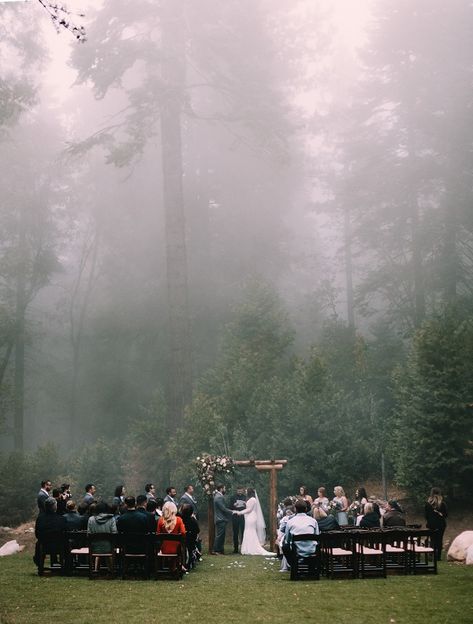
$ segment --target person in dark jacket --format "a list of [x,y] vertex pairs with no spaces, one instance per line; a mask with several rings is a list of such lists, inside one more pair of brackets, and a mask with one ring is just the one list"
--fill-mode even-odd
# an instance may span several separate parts
[[372,503],[366,503],[364,506],[364,514],[360,522],[359,526],[362,528],[380,528],[380,516],[376,512]]
[[197,546],[200,532],[200,528],[198,522],[193,513],[193,507],[189,504],[186,503],[182,505],[180,514],[185,526],[186,534],[186,546],[187,550],[186,567],[188,569],[192,568],[195,564],[196,559],[200,556]]
[[[234,553],[238,554],[240,546],[243,540],[243,536],[245,525],[245,516],[243,515],[234,514],[232,518],[233,540]],[[236,488],[236,493],[231,497],[229,507],[232,510],[241,511],[246,508],[246,499],[245,488],[240,486]]]
[[45,552],[60,554],[63,549],[64,543],[64,532],[66,525],[63,515],[57,515],[57,503],[54,498],[50,497],[44,502],[44,511],[39,514],[35,524],[35,534],[37,541],[35,550],[34,561],[38,566],[40,565],[39,550],[40,543]]
[[222,484],[218,484],[214,496],[214,511],[215,533],[215,537],[212,554],[224,554],[224,549],[226,525],[229,519],[238,512],[226,508],[224,496],[225,492],[225,486]]
[[312,514],[314,518],[317,522],[320,532],[325,532],[335,530],[340,530],[340,526],[336,518],[332,515],[328,515],[323,508],[315,506],[313,509]]
[[390,500],[387,504],[386,510],[383,517],[383,527],[397,527],[406,525],[406,521],[404,517],[404,513],[402,509],[396,500]]
[[441,555],[443,544],[443,537],[446,526],[446,519],[448,515],[447,507],[445,503],[440,489],[436,487],[432,487],[429,498],[425,505],[426,528],[435,530],[432,540],[434,549],[436,554],[437,560],[441,560]]
[[66,512],[63,517],[64,517],[67,531],[84,530],[87,528],[87,523],[88,519],[86,516],[82,516],[78,513],[75,501],[69,499],[66,504]]
[[148,512],[146,508],[147,504],[147,497],[143,494],[139,494],[136,499],[136,511],[141,514],[146,518],[147,524],[147,532],[152,533],[156,533],[157,523],[154,513]]

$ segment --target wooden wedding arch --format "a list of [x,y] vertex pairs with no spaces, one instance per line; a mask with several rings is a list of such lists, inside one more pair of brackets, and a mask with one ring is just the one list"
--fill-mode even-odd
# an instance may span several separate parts
[[[257,460],[252,459],[248,460],[233,460],[234,467],[256,468],[259,472],[269,472],[269,526],[270,548],[273,552],[275,544],[277,531],[277,523],[276,525],[278,499],[277,490],[277,475],[278,471],[282,470],[287,463],[287,459],[279,460],[274,459],[268,460]],[[208,544],[209,552],[212,552],[215,535],[214,515],[213,496],[209,497],[208,516]]]

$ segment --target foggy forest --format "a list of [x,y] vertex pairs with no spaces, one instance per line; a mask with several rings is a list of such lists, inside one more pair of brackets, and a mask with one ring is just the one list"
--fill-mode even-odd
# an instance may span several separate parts
[[[107,497],[119,482],[138,493],[151,480],[159,489],[195,481],[195,458],[205,452],[237,458],[288,459],[279,481],[280,494],[293,493],[303,481],[310,487],[343,485],[348,490],[369,479],[402,488],[414,500],[423,500],[433,484],[457,501],[473,487],[473,6],[469,0],[197,0],[72,0],[63,24],[34,1],[0,4],[0,525],[31,518],[40,479],[68,481],[78,493],[89,480]],[[266,479],[246,474],[265,496]]]

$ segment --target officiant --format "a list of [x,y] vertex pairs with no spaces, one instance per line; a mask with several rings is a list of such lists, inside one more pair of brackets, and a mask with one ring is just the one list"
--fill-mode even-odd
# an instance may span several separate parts
[[[243,538],[245,523],[245,515],[235,515],[232,516],[233,534],[233,553],[238,555]],[[246,499],[245,488],[239,486],[236,489],[236,493],[231,498],[229,508],[235,511],[243,511],[246,507]]]

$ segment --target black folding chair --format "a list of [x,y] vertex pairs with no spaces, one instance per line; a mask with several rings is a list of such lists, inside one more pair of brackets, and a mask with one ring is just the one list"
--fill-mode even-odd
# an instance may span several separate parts
[[116,573],[117,543],[117,534],[109,533],[88,533],[87,537],[89,572],[89,579],[94,579],[98,577],[101,571],[103,562],[107,562],[107,573],[114,577]]
[[120,558],[122,569],[122,578],[124,579],[131,568],[133,569],[134,575],[139,574],[148,579],[150,578],[151,564],[153,557],[153,550],[151,540],[154,534],[131,532],[120,532],[119,537]]
[[[168,577],[177,580],[182,579],[186,557],[186,547],[185,536],[180,534],[173,534],[159,533],[154,536],[154,564],[155,578],[164,577]],[[176,544],[175,549],[176,553],[163,553],[162,551],[164,544]]]
[[353,542],[352,533],[342,530],[336,531],[322,532],[320,536],[320,543],[322,574],[328,578],[332,579],[349,576],[353,578],[357,577],[357,558]]
[[[290,541],[291,549],[290,562],[290,579],[294,581],[301,579],[309,579],[320,580],[320,553],[318,541],[318,536],[312,534],[301,534],[297,535],[291,534]],[[306,542],[315,542],[315,550],[313,554],[302,556],[299,552],[297,545]]]

